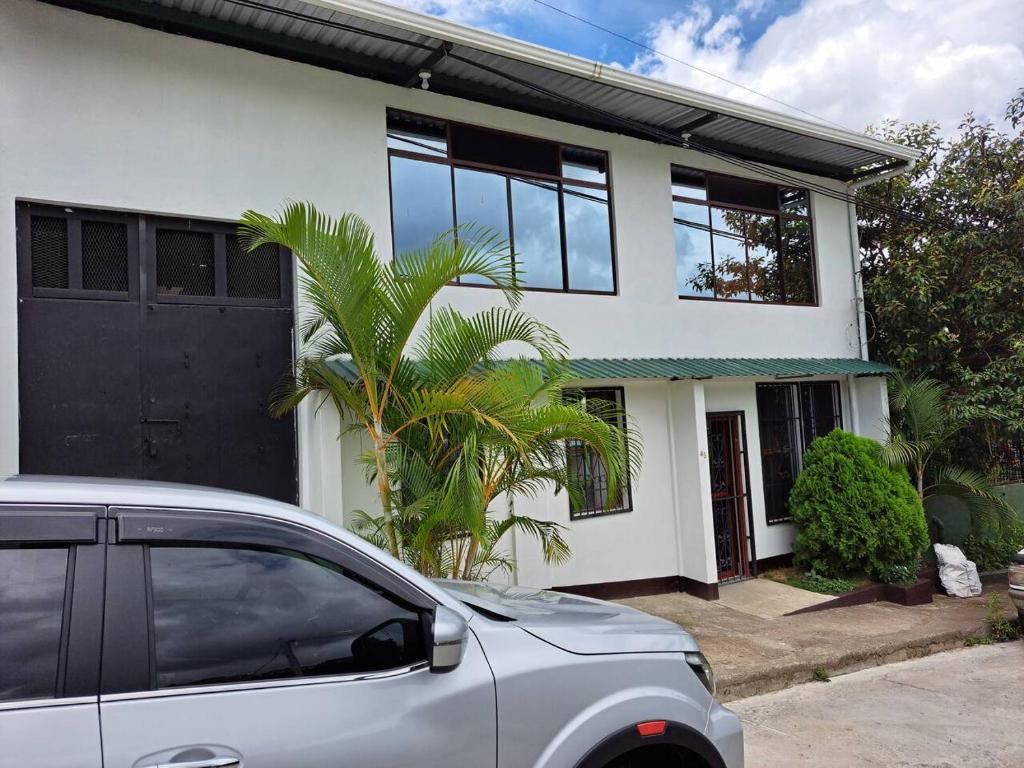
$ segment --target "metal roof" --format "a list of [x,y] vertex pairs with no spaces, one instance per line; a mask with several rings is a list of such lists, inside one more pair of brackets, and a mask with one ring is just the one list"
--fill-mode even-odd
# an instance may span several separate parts
[[[722,377],[758,377],[791,378],[828,375],[880,376],[893,372],[893,368],[885,364],[856,358],[575,358],[568,361],[569,370],[580,379],[672,380],[717,378]],[[344,378],[354,381],[358,372],[350,359],[336,358],[330,361],[331,367]]]
[[50,3],[355,74],[406,87],[419,87],[419,70],[430,69],[430,90],[663,143],[681,143],[680,134],[690,134],[690,145],[752,161],[843,180],[853,180],[899,168],[918,157],[918,151],[859,134],[640,76],[599,63],[370,0],[41,0]]

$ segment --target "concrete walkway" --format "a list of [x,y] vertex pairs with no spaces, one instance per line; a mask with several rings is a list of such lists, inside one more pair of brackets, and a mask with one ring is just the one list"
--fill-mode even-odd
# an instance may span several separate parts
[[1018,642],[965,649],[842,676],[827,683],[808,683],[788,690],[736,701],[729,706],[743,718],[746,764],[760,768],[816,768],[820,766],[878,766],[908,768],[922,766],[978,768],[1017,768],[1024,765],[1024,730],[1020,722],[1024,684],[1024,643]]
[[809,591],[790,586],[770,579],[748,579],[743,581],[722,585],[720,591],[719,605],[764,619],[779,618],[789,613],[833,600],[833,596]]
[[905,607],[883,602],[775,618],[765,618],[681,593],[631,598],[621,602],[676,622],[693,633],[715,669],[719,698],[724,701],[775,690],[810,680],[816,669],[825,669],[832,675],[962,647],[966,637],[982,634],[989,593],[995,591],[1002,595],[1008,617],[1011,613],[1005,587],[999,586],[979,598],[959,599],[936,595],[933,605]]

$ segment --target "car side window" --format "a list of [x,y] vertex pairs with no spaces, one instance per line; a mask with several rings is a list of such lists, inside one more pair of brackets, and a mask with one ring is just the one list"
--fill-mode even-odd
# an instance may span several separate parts
[[208,546],[150,546],[149,553],[157,688],[363,673],[393,669],[426,660],[426,642],[420,613],[351,575],[333,563],[292,551]]
[[67,586],[68,548],[0,547],[0,701],[27,699],[51,698],[56,695],[65,595]]

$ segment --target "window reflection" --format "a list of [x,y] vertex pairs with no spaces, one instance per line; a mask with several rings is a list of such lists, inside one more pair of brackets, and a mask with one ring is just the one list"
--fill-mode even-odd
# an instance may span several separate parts
[[[550,290],[610,293],[616,292],[607,153],[455,123],[389,109],[387,118],[389,155],[391,160],[393,224],[396,262],[410,250],[427,248],[437,235],[454,227],[461,232],[476,225],[507,239],[517,255],[517,276],[522,287]],[[470,276],[458,279],[459,284],[488,284],[484,278]]]
[[745,230],[747,222],[747,214],[712,207],[711,212],[713,234],[712,243],[714,254],[715,295],[719,298],[749,298],[749,287],[746,259]]
[[454,227],[451,187],[451,170],[447,165],[417,160],[396,156],[390,158],[394,241],[395,256],[400,261],[402,255],[414,251],[429,248],[436,237]]
[[[509,227],[507,179],[503,176],[492,173],[463,168],[455,168],[456,212],[460,230],[464,231],[472,227],[484,227],[492,234],[508,241],[510,237]],[[490,280],[477,276],[465,276],[459,282],[469,284],[494,284]]]
[[512,178],[511,186],[517,271],[525,287],[557,289],[563,288],[560,228],[557,184],[530,179]]
[[238,682],[295,677],[348,674],[393,668],[426,659],[419,615],[343,574],[338,568],[323,561],[293,553],[207,547],[155,547],[150,550],[157,683],[159,687]]
[[[676,231],[677,288],[679,297],[704,297],[731,300],[796,304],[815,304],[816,298],[807,189],[785,187],[672,166],[673,212]],[[702,241],[701,232],[708,218],[712,227]]]
[[0,548],[0,701],[49,697],[55,696],[68,554],[68,549]]
[[714,277],[711,251],[709,209],[705,206],[695,205],[677,201],[673,203],[675,244],[677,275],[677,293],[681,296],[703,296],[712,297],[714,293]]
[[612,271],[611,236],[607,192],[603,190],[565,185],[563,191],[569,288],[575,290],[601,291],[610,292],[614,290],[614,281]]

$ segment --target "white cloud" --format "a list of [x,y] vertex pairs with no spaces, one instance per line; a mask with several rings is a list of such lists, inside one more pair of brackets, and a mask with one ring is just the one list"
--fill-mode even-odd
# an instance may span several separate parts
[[[1006,101],[1024,84],[1024,2],[1009,0],[809,0],[795,13],[777,18],[753,44],[744,46],[741,14],[761,9],[757,0],[740,0],[735,12],[717,16],[699,2],[688,13],[661,20],[652,27],[647,41],[653,48],[842,125],[858,130],[889,117],[905,121],[938,120],[946,132],[953,131],[964,113],[973,110],[978,117],[1001,122]],[[636,57],[630,68],[658,78],[775,109],[780,106],[669,59],[648,53]]]
[[454,22],[493,29],[495,17],[531,5],[530,0],[385,0],[389,3],[407,8],[411,10],[438,16]]

